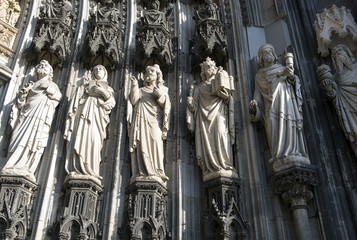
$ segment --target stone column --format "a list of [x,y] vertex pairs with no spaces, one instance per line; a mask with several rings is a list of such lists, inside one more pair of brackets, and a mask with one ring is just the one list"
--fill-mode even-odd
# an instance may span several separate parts
[[240,181],[239,179],[220,176],[211,180],[204,182],[205,200],[204,208],[205,210],[204,216],[205,234],[204,239],[220,240],[239,239],[247,239],[248,222],[244,220],[239,207],[240,197],[239,198]]
[[130,239],[130,240],[153,239],[151,240],[171,239],[171,235],[167,226],[167,189],[164,184],[154,180],[136,180],[127,187],[127,196],[125,204],[124,223],[122,229],[120,229],[120,239],[126,240]]
[[0,239],[12,240],[17,239],[25,239],[28,237],[27,235],[32,225],[30,221],[32,208],[34,197],[34,193],[37,188],[37,184],[23,176],[1,175],[0,178]]
[[295,231],[297,240],[311,240],[312,238],[309,221],[308,212],[308,203],[312,200],[313,196],[313,190],[316,186],[315,169],[314,165],[300,164],[296,164],[275,173],[275,192],[281,195],[284,201],[289,207],[291,211],[292,217],[294,221]]
[[102,186],[97,182],[91,179],[81,178],[67,178],[63,186],[63,190],[64,198],[58,212],[58,219],[52,231],[53,239],[58,239],[62,240],[69,239],[78,239],[82,240],[93,239],[98,239],[100,234],[99,227],[98,218],[100,206],[100,196],[103,190]]

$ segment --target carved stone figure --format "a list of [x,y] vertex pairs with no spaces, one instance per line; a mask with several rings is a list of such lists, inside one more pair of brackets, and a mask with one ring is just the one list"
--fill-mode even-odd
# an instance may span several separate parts
[[278,63],[273,45],[267,44],[261,46],[258,52],[260,68],[255,78],[255,84],[254,99],[250,103],[250,108],[256,113],[250,117],[252,121],[256,121],[263,120],[269,144],[271,155],[269,162],[273,164],[273,169],[277,170],[282,166],[290,162],[297,162],[309,164],[310,162],[306,153],[302,130],[303,125],[302,108],[302,97],[300,87],[300,80],[294,73],[294,69],[292,65],[291,53],[290,58],[286,59],[286,67]]
[[331,70],[328,65],[323,65],[318,68],[317,72],[320,85],[325,91],[327,95],[332,101],[334,106],[341,126],[344,132],[346,137],[351,143],[352,149],[357,157],[357,65],[354,57],[349,48],[346,45],[340,44],[333,48],[331,56],[334,68],[336,72],[334,76],[331,74]]
[[195,132],[196,157],[203,173],[203,180],[206,181],[217,176],[234,177],[238,177],[233,165],[232,145],[235,141],[234,124],[234,104],[232,96],[234,89],[233,78],[227,75],[229,74],[220,67],[217,68],[214,61],[207,57],[206,61],[200,64],[202,82],[195,88],[192,86],[190,94],[187,99],[187,121],[190,132]]
[[16,24],[20,15],[21,9],[21,8],[18,1],[14,0],[0,0],[0,20],[2,20],[12,26],[15,27]]
[[165,182],[169,178],[165,175],[164,166],[164,141],[166,138],[169,127],[169,117],[171,106],[168,92],[168,88],[163,85],[164,81],[159,65],[146,66],[146,71],[144,77],[144,87],[139,88],[137,79],[134,77],[131,78],[132,84],[128,103],[134,107],[133,112],[128,111],[128,119],[130,127],[130,135],[129,150],[131,153],[131,164],[132,176],[131,181],[146,179],[153,179]]
[[8,153],[8,160],[0,173],[7,174],[23,175],[36,182],[35,173],[38,167],[45,147],[46,147],[50,129],[55,110],[62,96],[58,86],[52,82],[53,70],[51,66],[46,60],[42,60],[35,68],[35,74],[34,81],[30,81],[25,87],[20,90],[17,100],[13,108],[10,123],[13,128],[13,132],[11,138]]
[[113,94],[113,89],[108,85],[107,78],[107,72],[104,66],[98,64],[84,79],[83,85],[79,86],[75,94],[70,103],[64,136],[68,142],[65,169],[70,178],[89,178],[99,183],[102,178],[100,174],[101,151],[104,140],[106,136],[106,127],[109,122],[109,115],[115,104],[115,100]]
[[106,0],[104,3],[104,5],[99,7],[99,9],[94,13],[97,22],[110,22],[114,24],[118,24],[120,19],[121,19],[121,15],[119,9],[115,8],[115,5],[113,1],[111,0]]

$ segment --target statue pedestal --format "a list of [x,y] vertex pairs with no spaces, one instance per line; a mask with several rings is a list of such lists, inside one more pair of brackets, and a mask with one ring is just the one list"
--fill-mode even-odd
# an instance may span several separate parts
[[205,213],[205,234],[204,238],[207,239],[217,240],[236,239],[247,239],[247,235],[246,232],[248,228],[248,223],[244,220],[239,207],[240,199],[239,195],[240,185],[240,181],[238,178],[218,177],[204,183],[203,185],[205,193],[205,201],[204,205]]
[[171,237],[167,225],[167,211],[166,207],[167,203],[167,189],[162,183],[152,180],[136,180],[127,187],[126,191],[127,193],[125,205],[124,221],[120,239],[128,240],[128,239],[132,240],[151,239],[155,240],[158,239],[171,239]]
[[63,240],[68,239],[98,239],[99,229],[98,218],[100,206],[100,202],[99,197],[103,190],[102,186],[96,181],[86,178],[81,179],[79,178],[72,178],[68,177],[65,181],[63,185],[64,198],[58,211],[58,218],[57,223],[52,234],[54,239],[59,239]]
[[308,240],[312,238],[307,209],[309,201],[313,198],[313,190],[316,185],[315,171],[315,166],[308,164],[296,164],[298,165],[293,165],[280,171],[275,173],[275,192],[280,195],[281,195],[284,201],[290,208],[293,219],[294,220],[295,230],[297,240]]
[[34,193],[37,188],[37,184],[29,179],[23,176],[9,175],[0,175],[0,239],[26,239],[29,231],[30,233],[31,225],[30,221],[31,217],[31,213],[34,197]]

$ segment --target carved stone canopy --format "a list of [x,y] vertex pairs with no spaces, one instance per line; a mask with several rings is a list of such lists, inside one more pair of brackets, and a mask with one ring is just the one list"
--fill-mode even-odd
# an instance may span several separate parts
[[218,65],[224,65],[227,57],[227,52],[226,48],[227,44],[227,37],[223,23],[221,19],[220,12],[220,8],[212,1],[207,1],[207,3],[195,12],[194,20],[196,21],[195,32],[193,42],[193,46],[191,51],[195,56],[196,62],[198,63],[202,61],[207,57],[210,57],[215,60]]
[[175,57],[173,53],[172,35],[171,33],[172,31],[170,18],[173,8],[172,4],[165,2],[166,6],[161,6],[160,0],[152,0],[150,1],[145,1],[141,19],[138,24],[138,31],[136,36],[137,44],[137,52],[139,52],[138,58],[141,63],[150,59],[157,59],[161,66],[165,66],[171,65]]
[[[119,9],[117,9],[114,2],[110,0],[106,0],[98,3],[93,9],[90,17],[88,29],[86,37],[85,49],[85,53],[83,55],[82,60],[86,63],[88,68],[92,67],[90,62],[98,56],[105,56],[109,60],[110,66],[112,69],[118,66],[123,56],[122,47],[122,43],[123,33],[120,27],[120,23],[123,17]],[[102,61],[100,64],[106,65]]]
[[56,56],[58,60],[59,67],[62,67],[65,60],[71,53],[70,48],[74,30],[72,23],[74,16],[72,12],[72,4],[66,0],[62,0],[57,3],[52,0],[46,0],[43,4],[40,9],[40,14],[38,22],[36,28],[35,36],[33,40],[31,48],[29,54],[31,59],[33,54],[36,55],[43,51],[48,51]]
[[317,19],[314,24],[315,26],[316,34],[318,45],[318,52],[324,57],[329,56],[329,49],[332,49],[335,45],[343,43],[349,47],[353,51],[357,50],[357,47],[355,43],[357,40],[357,26],[353,17],[350,10],[343,7],[339,8],[334,5],[330,8],[325,10],[321,13],[316,15]]

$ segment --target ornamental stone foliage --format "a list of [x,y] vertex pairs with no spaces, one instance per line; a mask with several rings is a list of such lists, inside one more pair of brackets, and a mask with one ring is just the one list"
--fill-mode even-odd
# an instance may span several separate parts
[[31,48],[30,55],[34,53],[36,55],[44,50],[54,54],[57,57],[59,66],[61,67],[66,59],[71,53],[70,47],[74,31],[74,25],[77,21],[73,21],[74,15],[72,12],[72,2],[65,0],[61,0],[58,2],[51,0],[43,0],[41,5],[39,19],[37,24],[35,36],[33,40]]

